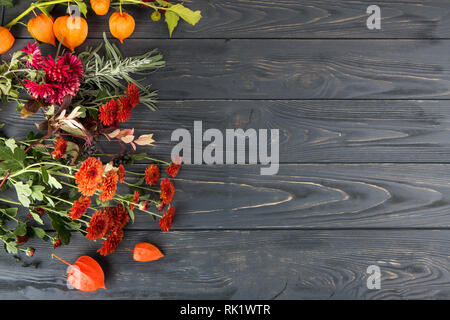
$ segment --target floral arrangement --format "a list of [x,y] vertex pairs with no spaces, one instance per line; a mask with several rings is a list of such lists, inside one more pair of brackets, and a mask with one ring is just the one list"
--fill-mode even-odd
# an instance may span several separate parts
[[[24,49],[13,54],[11,60],[0,65],[0,89],[2,101],[16,101],[22,118],[41,111],[44,119],[35,126],[45,133],[30,132],[25,139],[8,138],[0,135],[0,193],[16,192],[17,200],[10,197],[0,197],[0,238],[7,252],[15,254],[21,251],[32,257],[36,249],[24,246],[30,237],[35,236],[52,243],[53,248],[69,244],[71,231],[80,231],[89,241],[102,240],[102,244],[98,251],[101,255],[108,255],[114,252],[124,236],[123,226],[134,220],[135,211],[148,214],[157,220],[162,231],[169,231],[174,223],[175,208],[173,204],[175,190],[172,178],[176,177],[180,169],[182,159],[174,159],[168,162],[150,157],[145,153],[136,153],[138,146],[153,146],[153,134],[146,133],[136,137],[134,128],[118,128],[130,118],[134,108],[142,104],[153,110],[157,94],[134,78],[134,74],[156,70],[164,66],[161,54],[154,50],[143,55],[124,58],[116,46],[112,45],[105,37],[103,46],[93,49],[89,48],[77,55],[73,53],[57,53],[55,57],[43,55],[38,45],[29,43]],[[77,289],[89,291],[104,287],[97,273],[89,278],[89,283],[79,283],[80,278],[87,279],[83,270],[93,270],[93,261],[82,257],[75,264],[78,271],[71,271],[69,282]],[[161,251],[149,244],[142,243],[135,246],[133,258],[138,261],[151,261],[162,257]],[[118,143],[122,150],[118,155],[106,154],[101,151],[101,143]],[[140,160],[146,160],[151,162],[143,173],[124,168]],[[54,232],[45,231],[41,226],[45,224],[45,219],[51,223]],[[26,213],[20,216],[19,207],[25,207]],[[165,169],[165,178],[161,169]]]
[[[72,51],[84,42],[88,34],[88,23],[84,18],[78,15],[72,15],[71,4],[78,6],[80,13],[86,17],[87,11],[87,1],[81,0],[38,0],[31,3],[27,9],[3,27],[0,27],[0,54],[7,52],[13,46],[15,39],[11,32],[11,28],[17,24],[24,24],[20,21],[32,12],[35,16],[30,19],[26,25],[29,33],[38,41],[51,44],[56,45],[55,38],[59,41],[66,47]],[[109,22],[109,29],[112,35],[118,39],[123,43],[123,40],[129,37],[133,34],[135,27],[135,21],[133,17],[122,9],[122,5],[137,5],[146,8],[154,9],[151,15],[151,21],[159,21],[163,15],[169,31],[170,37],[181,19],[192,25],[196,25],[201,18],[201,11],[193,11],[180,3],[174,4],[167,0],[121,0],[111,3],[110,0],[90,0],[90,6],[97,15],[106,15],[112,6],[116,11],[110,15]],[[69,5],[69,15],[60,16],[55,21],[50,13],[54,6],[60,4]],[[2,0],[3,5],[13,6],[12,0]],[[38,15],[37,10],[42,12]]]

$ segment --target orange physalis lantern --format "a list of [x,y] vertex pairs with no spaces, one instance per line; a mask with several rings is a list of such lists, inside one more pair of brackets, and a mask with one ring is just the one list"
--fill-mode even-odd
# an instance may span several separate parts
[[154,261],[164,257],[164,253],[163,255],[160,250],[155,246],[149,243],[143,242],[137,244],[136,245],[134,249],[129,251],[133,251],[133,258],[135,261],[144,262]]
[[116,38],[120,40],[121,43],[123,43],[123,40],[129,37],[134,32],[135,26],[135,22],[134,18],[130,15],[124,12],[116,12],[111,15],[109,22],[109,26],[111,34]]
[[106,289],[104,282],[104,273],[100,265],[92,258],[88,256],[82,256],[76,260],[76,261],[73,265],[60,258],[53,254],[51,255],[55,257],[64,263],[70,266],[67,273],[67,279],[68,283],[74,288],[81,291],[88,292],[95,291],[101,288]]
[[55,38],[53,30],[53,24],[54,20],[51,16],[47,17],[44,13],[36,16],[30,19],[27,26],[28,32],[37,40],[55,46]]

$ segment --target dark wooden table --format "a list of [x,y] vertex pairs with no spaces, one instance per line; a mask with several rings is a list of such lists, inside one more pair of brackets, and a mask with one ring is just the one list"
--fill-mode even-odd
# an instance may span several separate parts
[[[66,289],[64,276],[65,266],[48,257],[53,251],[46,243],[36,242],[38,269],[24,268],[4,253],[0,253],[0,298],[87,299],[108,298],[153,299],[183,298],[192,299],[248,299],[348,298],[367,299],[396,298],[450,298],[450,6],[449,0],[356,1],[312,1],[200,0],[186,1],[191,8],[201,9],[204,17],[195,28],[182,23],[170,40],[164,25],[149,22],[150,11],[132,9],[137,25],[133,38],[121,46],[125,54],[142,53],[151,48],[160,48],[168,66],[147,78],[160,95],[159,111],[149,112],[144,107],[135,109],[129,124],[140,132],[154,131],[158,141],[156,147],[146,149],[155,156],[167,158],[174,143],[170,141],[171,132],[178,127],[192,130],[194,120],[203,120],[203,128],[280,128],[280,172],[274,176],[259,176],[260,165],[185,165],[176,180],[176,221],[172,232],[162,234],[149,216],[139,215],[127,228],[124,241],[115,254],[104,259],[95,253],[99,245],[75,235],[70,246],[56,249],[58,255],[70,261],[86,253],[98,259],[106,272],[108,290],[87,294]],[[166,255],[161,261],[145,264],[134,263],[125,249],[139,241],[149,241],[159,246]],[[10,135],[20,136],[32,128],[33,118],[22,120],[13,109],[3,106],[0,117]],[[90,15],[88,45],[97,45],[107,27],[107,19]],[[366,9],[371,3],[381,6],[382,30],[368,30]],[[374,264],[381,268],[381,290],[367,289],[367,267]],[[23,27],[13,29],[17,39],[14,49],[20,49],[30,38]],[[19,13],[28,1],[20,1],[16,9],[3,11],[3,24]]]

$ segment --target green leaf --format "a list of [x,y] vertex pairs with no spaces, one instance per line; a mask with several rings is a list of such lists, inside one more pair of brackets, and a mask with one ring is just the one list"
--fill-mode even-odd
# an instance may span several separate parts
[[39,214],[35,212],[31,211],[30,212],[30,213],[35,221],[42,225],[44,224],[44,222]]
[[167,24],[169,30],[169,34],[171,38],[173,32],[177,25],[179,20],[179,16],[175,13],[171,11],[166,11],[165,17],[165,21]]
[[40,239],[44,239],[46,237],[46,233],[42,228],[36,227],[32,227],[33,230],[37,237],[38,236]]
[[133,161],[137,161],[144,160],[147,156],[147,154],[145,153],[137,153],[135,154],[131,154],[130,157]]
[[12,242],[5,242],[5,250],[9,253],[13,254],[17,254],[18,252],[18,250],[17,245],[15,241],[10,241]]
[[45,153],[47,152],[46,148],[42,145],[38,144],[39,145],[35,145],[31,148],[35,151],[41,153]]
[[29,207],[30,203],[29,197],[31,196],[32,192],[32,191],[29,185],[25,184],[24,185],[22,181],[20,181],[16,183],[15,182],[14,186],[16,190],[17,195],[19,200],[24,207]]
[[49,175],[46,169],[44,168],[46,167],[41,167],[42,178],[44,183],[47,184],[48,184],[49,179]]
[[131,210],[129,206],[127,206],[128,212],[131,219],[132,223],[134,223],[135,218],[133,210]]
[[32,191],[31,197],[35,200],[42,201],[44,198],[42,191],[44,191],[46,187],[38,185],[34,185],[31,187]]
[[14,231],[14,234],[17,236],[25,236],[27,233],[27,225],[24,223],[20,223],[16,228]]
[[61,241],[64,245],[68,245],[70,241],[70,237],[71,235],[70,233],[65,227],[61,217],[56,215],[52,213],[47,213],[51,220],[52,227],[54,228],[58,235],[58,236],[61,240]]
[[53,187],[57,189],[61,189],[62,187],[62,186],[58,181],[58,180],[49,174],[48,177],[48,184]]
[[187,22],[192,25],[195,25],[201,18],[201,11],[197,10],[198,11],[192,11],[191,9],[187,8],[180,4],[178,4],[171,6],[166,12],[166,16],[168,12],[174,12]]
[[50,197],[44,195],[45,198],[50,206],[54,208],[55,207],[55,203],[53,201]]
[[1,212],[7,215],[7,216],[14,217],[17,215],[18,209],[19,208],[2,208],[1,210],[0,208],[0,212]]
[[75,0],[75,2],[78,6],[80,10],[81,13],[86,17],[87,12],[87,8],[86,4],[82,1],[78,0]]
[[14,139],[12,138],[9,139],[5,141],[5,144],[13,153],[16,148],[17,148],[17,144],[16,144]]
[[14,159],[24,167],[24,164],[23,164],[26,158],[26,155],[24,150],[20,148],[16,148],[14,151]]
[[12,68],[16,68],[20,58],[24,55],[24,52],[22,51],[17,51],[13,53],[10,63],[10,67]]

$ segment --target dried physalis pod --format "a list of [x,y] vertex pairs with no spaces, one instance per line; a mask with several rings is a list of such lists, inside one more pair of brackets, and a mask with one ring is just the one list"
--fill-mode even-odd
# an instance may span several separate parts
[[163,255],[160,250],[155,246],[149,243],[143,242],[137,243],[133,251],[129,249],[128,250],[133,252],[133,258],[135,261],[144,262],[154,261],[164,257],[164,253]]

